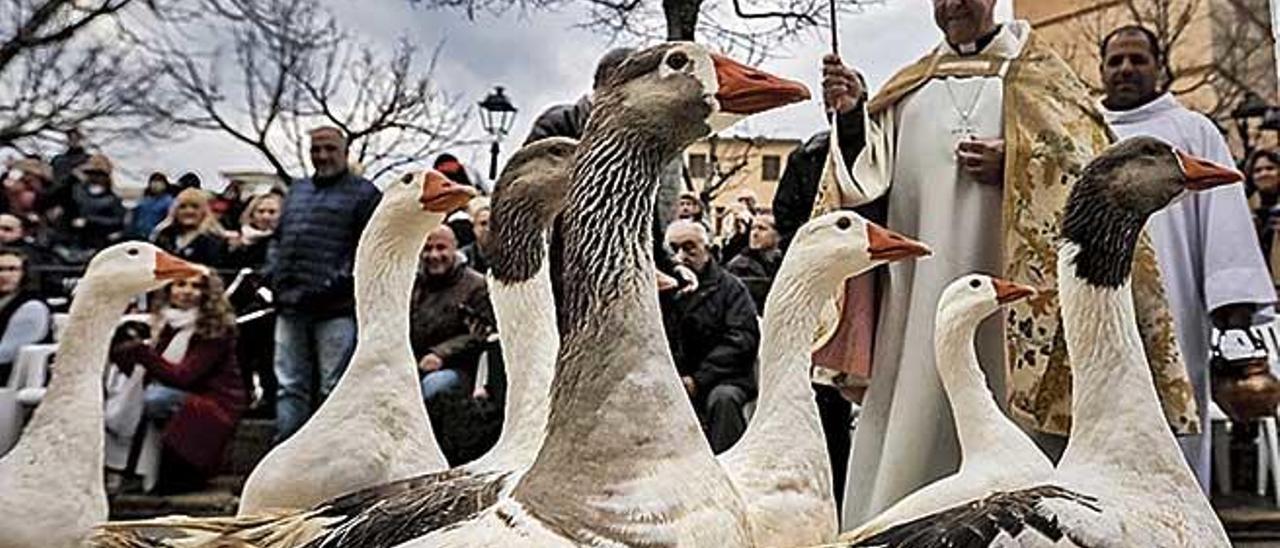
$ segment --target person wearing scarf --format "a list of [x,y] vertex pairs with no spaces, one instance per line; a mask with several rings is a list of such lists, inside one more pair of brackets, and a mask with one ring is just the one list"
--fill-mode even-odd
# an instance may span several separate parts
[[122,370],[129,371],[135,366],[144,367],[151,382],[145,392],[144,418],[163,424],[161,465],[156,492],[171,493],[187,491],[200,487],[219,470],[226,447],[247,404],[247,398],[236,359],[236,332],[233,313],[216,275],[200,275],[172,283],[165,291],[165,306],[156,313],[156,337],[153,345],[134,339],[119,342],[112,350],[111,358]]

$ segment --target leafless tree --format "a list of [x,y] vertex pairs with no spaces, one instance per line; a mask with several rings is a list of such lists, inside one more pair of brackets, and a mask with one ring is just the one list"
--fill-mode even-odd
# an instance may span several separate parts
[[61,139],[62,132],[76,126],[91,133],[144,136],[157,127],[157,119],[140,106],[140,98],[156,94],[156,67],[116,40],[123,16],[129,12],[157,7],[156,1],[118,0],[7,0],[0,3],[0,144],[24,150],[37,150]]
[[576,5],[585,9],[586,16],[577,26],[615,38],[646,40],[702,40],[751,60],[767,57],[779,45],[808,30],[828,28],[831,1],[840,14],[856,13],[869,4],[879,4],[882,0],[690,0],[409,0],[426,7],[459,10],[472,19],[481,13],[502,14],[512,10],[526,12]]
[[[468,112],[457,108],[456,100],[438,92],[432,84],[435,55],[428,59],[426,69],[418,65],[420,51],[406,41],[401,41],[388,58],[348,37],[335,20],[316,0],[201,0],[208,9],[205,18],[175,24],[157,46],[150,47],[163,66],[167,81],[193,108],[164,110],[165,117],[183,127],[220,132],[255,150],[284,181],[292,181],[307,163],[306,130],[319,125],[337,126],[349,136],[353,160],[363,165],[368,176],[375,178],[450,144],[460,133]],[[231,46],[203,52],[189,45],[203,40],[180,40],[176,37],[221,36]]]
[[737,136],[728,138],[734,145],[721,147],[726,139],[712,134],[708,139],[707,175],[699,192],[699,198],[703,205],[703,209],[707,210],[712,202],[722,194],[733,180],[749,166],[752,154],[761,144],[760,138]]

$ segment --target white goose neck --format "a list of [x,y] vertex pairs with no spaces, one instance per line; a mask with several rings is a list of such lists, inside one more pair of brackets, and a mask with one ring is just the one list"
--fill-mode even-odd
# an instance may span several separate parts
[[1096,287],[1075,276],[1074,259],[1080,248],[1074,243],[1061,244],[1058,261],[1059,290],[1066,342],[1072,368],[1072,422],[1069,442],[1059,467],[1087,469],[1091,466],[1109,466],[1147,475],[1185,467],[1181,453],[1167,423],[1157,395],[1135,316],[1131,286],[1128,280],[1118,288]]
[[990,462],[993,455],[996,460],[1023,457],[1042,458],[1040,452],[1021,430],[1012,424],[1000,409],[991,392],[975,351],[975,335],[979,326],[987,317],[989,311],[976,306],[940,306],[935,319],[935,335],[934,342],[937,370],[952,410],[963,460],[967,462]]
[[58,343],[52,377],[40,404],[36,409],[19,442],[5,459],[11,462],[35,462],[48,474],[74,474],[93,490],[102,491],[104,462],[102,448],[104,443],[102,377],[104,368],[108,361],[109,344],[117,323],[131,296],[107,285],[107,280],[86,277],[79,285],[71,305],[69,319]]
[[505,407],[503,427],[498,442],[483,456],[465,467],[476,472],[508,471],[528,466],[535,456],[544,436],[550,404],[550,391],[559,345],[554,300],[548,262],[544,260],[532,279],[510,284],[500,282],[489,276],[488,283],[499,334],[505,340],[501,346],[507,377],[507,403]]

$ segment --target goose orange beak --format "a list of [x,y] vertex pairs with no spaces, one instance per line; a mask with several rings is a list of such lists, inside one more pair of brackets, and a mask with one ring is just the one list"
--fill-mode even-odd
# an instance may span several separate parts
[[792,103],[810,99],[810,93],[804,85],[798,82],[782,78],[738,62],[719,54],[711,54],[719,86],[716,97],[723,112],[742,115],[754,114]]
[[154,276],[157,280],[166,281],[170,281],[188,278],[205,273],[207,271],[202,267],[178,258],[168,253],[161,251],[157,251],[155,261]]
[[931,255],[931,249],[923,243],[909,238],[880,226],[874,223],[868,222],[866,226],[869,244],[868,250],[873,261],[879,261],[892,262],[911,258]]
[[1220,165],[1214,162],[1177,150],[1176,152],[1181,162],[1186,179],[1186,185],[1188,189],[1196,191],[1204,190],[1223,185],[1243,181],[1244,177],[1242,173],[1232,168]]
[[1004,279],[992,277],[992,281],[995,288],[998,303],[1002,305],[1014,302],[1035,295],[1038,291],[1034,288],[1026,285],[1015,283]]
[[424,210],[437,213],[448,213],[464,206],[476,195],[475,189],[455,183],[436,170],[428,170],[424,175],[425,179],[421,196],[419,200]]

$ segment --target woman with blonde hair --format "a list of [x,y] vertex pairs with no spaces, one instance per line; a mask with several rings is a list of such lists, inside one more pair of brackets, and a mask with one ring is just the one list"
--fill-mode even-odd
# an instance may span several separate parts
[[227,445],[248,402],[237,360],[235,316],[217,275],[202,274],[173,282],[163,292],[163,306],[154,316],[156,338],[151,345],[135,338],[118,342],[111,350],[111,361],[127,373],[135,366],[144,367],[150,382],[145,391],[143,417],[163,425],[161,462],[157,492],[173,493],[197,488],[218,472]]
[[224,232],[211,208],[208,196],[201,190],[194,188],[188,188],[181,191],[175,198],[168,215],[156,228],[152,236],[152,242],[162,249],[186,260],[208,266],[220,266],[225,252]]
[[277,192],[269,192],[255,197],[249,203],[241,214],[239,235],[230,241],[230,249],[227,262],[228,266],[239,268],[261,269],[265,263],[268,246],[276,228],[285,198]]

